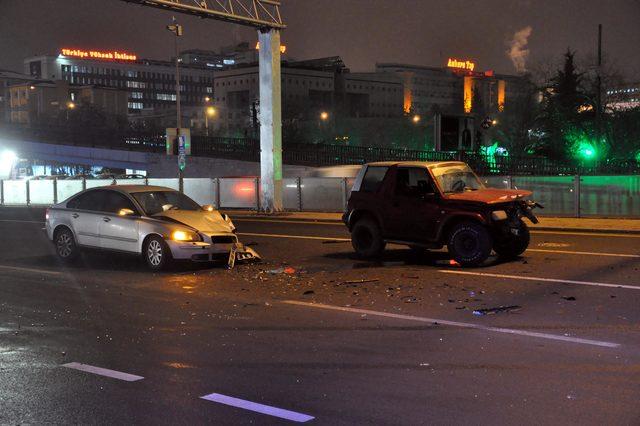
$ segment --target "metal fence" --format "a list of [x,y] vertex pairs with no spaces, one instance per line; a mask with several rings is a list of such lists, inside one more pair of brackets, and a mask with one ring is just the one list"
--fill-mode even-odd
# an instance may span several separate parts
[[[484,176],[483,180],[489,187],[527,189],[533,191],[533,198],[546,207],[537,212],[542,215],[576,217],[605,217],[640,218],[640,176]],[[114,184],[144,184],[164,186],[176,189],[180,188],[179,178],[150,178],[138,180],[130,179],[119,181],[94,179],[82,180],[10,180],[0,181],[0,205],[5,206],[44,206],[60,202],[85,189]],[[338,212],[344,210],[353,184],[353,178],[283,178],[283,199],[285,209],[293,211],[331,211]],[[183,191],[200,204],[211,204],[221,209],[259,209],[259,178],[183,178]]]
[[[283,146],[283,163],[315,167],[338,165],[361,164],[378,161],[441,161],[458,160],[467,162],[477,172],[483,175],[512,175],[535,176],[611,175],[640,174],[640,163],[634,159],[626,159],[595,161],[576,164],[534,156],[504,156],[488,157],[477,152],[457,151],[440,152],[399,148],[374,147],[327,144],[304,144],[288,143]],[[162,134],[128,130],[115,130],[98,128],[53,126],[41,127],[28,127],[12,125],[3,125],[1,131],[7,136],[47,143],[152,152],[165,152],[165,136]],[[192,155],[197,156],[258,162],[260,158],[260,140],[248,138],[229,138],[198,135],[193,135],[191,145]]]

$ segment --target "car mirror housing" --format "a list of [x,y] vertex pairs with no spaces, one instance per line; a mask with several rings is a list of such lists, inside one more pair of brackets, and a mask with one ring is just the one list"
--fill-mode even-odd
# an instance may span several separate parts
[[121,216],[131,216],[135,214],[136,213],[132,210],[127,208],[123,208],[118,211],[118,215]]

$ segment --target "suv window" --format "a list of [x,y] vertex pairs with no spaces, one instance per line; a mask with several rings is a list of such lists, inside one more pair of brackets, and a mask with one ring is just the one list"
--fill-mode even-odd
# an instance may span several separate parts
[[372,167],[370,165],[367,169],[360,188],[360,191],[365,192],[377,192],[388,170],[388,167]]
[[416,198],[428,193],[434,193],[434,191],[431,178],[427,170],[423,168],[398,168],[396,178],[396,182],[395,195],[407,197]]
[[129,209],[136,212],[137,210],[132,202],[124,195],[118,192],[114,191],[108,191],[104,205],[102,211],[116,214],[122,209]]
[[94,211],[101,211],[105,201],[107,191],[103,190],[91,190],[93,191],[88,191],[74,198],[67,203],[67,208],[83,210]]

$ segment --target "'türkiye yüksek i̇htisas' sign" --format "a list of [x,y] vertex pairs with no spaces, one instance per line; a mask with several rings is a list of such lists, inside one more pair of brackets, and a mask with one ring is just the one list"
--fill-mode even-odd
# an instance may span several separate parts
[[60,53],[61,55],[71,57],[86,59],[115,60],[113,61],[133,61],[137,60],[137,56],[133,54],[123,52],[115,51],[101,51],[93,50],[71,49],[63,48]]

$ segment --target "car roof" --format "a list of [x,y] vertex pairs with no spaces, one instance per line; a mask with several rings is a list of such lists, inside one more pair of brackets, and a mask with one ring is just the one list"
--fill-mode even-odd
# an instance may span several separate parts
[[153,192],[154,191],[170,191],[175,192],[175,189],[166,187],[149,185],[108,185],[110,186],[98,187],[94,189],[107,189],[125,193]]
[[386,161],[382,162],[375,162],[366,164],[369,166],[374,166],[389,167],[393,166],[412,167],[423,167],[431,169],[436,167],[447,166],[455,166],[466,165],[466,163],[459,161]]

